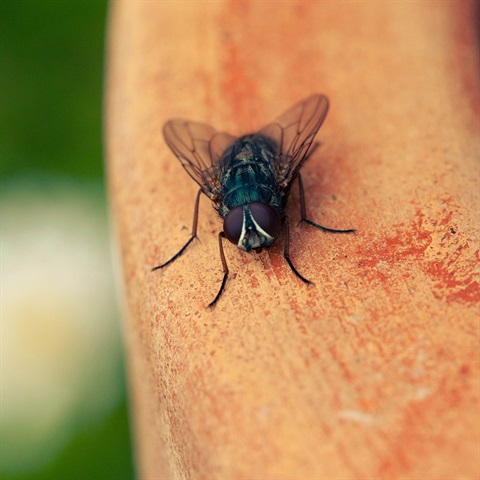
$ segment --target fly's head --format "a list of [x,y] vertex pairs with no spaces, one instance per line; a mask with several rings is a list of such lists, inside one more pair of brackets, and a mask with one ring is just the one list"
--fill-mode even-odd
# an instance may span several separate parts
[[254,203],[238,206],[231,209],[224,218],[224,232],[227,239],[242,249],[248,252],[252,250],[259,252],[265,247],[271,246],[281,229],[281,219],[279,214],[274,208],[267,204],[259,202]]

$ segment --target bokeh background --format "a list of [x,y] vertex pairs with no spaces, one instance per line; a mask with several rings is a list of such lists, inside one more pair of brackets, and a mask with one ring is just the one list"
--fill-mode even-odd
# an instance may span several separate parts
[[102,143],[102,99],[105,33],[108,6],[106,0],[1,0],[0,5],[0,129],[1,341],[0,475],[2,479],[131,479],[133,475],[125,382],[122,356],[121,323],[112,270],[112,249],[104,182]]

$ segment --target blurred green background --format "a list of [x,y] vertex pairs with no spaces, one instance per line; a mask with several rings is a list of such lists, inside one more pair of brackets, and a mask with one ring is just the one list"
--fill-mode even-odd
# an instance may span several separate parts
[[103,0],[1,0],[0,5],[0,156],[1,310],[1,372],[0,475],[2,479],[129,479],[135,477],[133,471],[120,331],[121,321],[115,296],[104,182],[102,143],[102,100],[105,32],[108,4]]

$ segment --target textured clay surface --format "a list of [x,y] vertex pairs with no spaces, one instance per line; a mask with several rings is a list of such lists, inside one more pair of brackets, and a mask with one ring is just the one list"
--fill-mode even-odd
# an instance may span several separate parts
[[[479,479],[479,144],[478,19],[473,1],[406,2],[268,1],[169,2],[121,1],[112,3],[106,91],[106,127],[109,186],[124,286],[125,324],[139,475],[144,479],[403,479]],[[299,217],[298,195],[295,187],[287,210],[291,218],[291,257],[299,271],[316,284],[309,288],[296,279],[282,257],[282,241],[258,255],[244,253],[230,243],[224,248],[231,274],[224,294],[214,311],[204,309],[217,293],[222,276],[217,237],[223,225],[204,196],[200,202],[199,239],[172,266],[152,273],[150,269],[171,257],[189,237],[197,187],[164,143],[161,126],[174,116],[204,122],[236,135],[258,130],[300,99],[317,92],[328,96],[332,107],[317,137],[319,145],[302,169],[309,217],[332,228],[357,228],[358,235],[331,235],[297,224]]]

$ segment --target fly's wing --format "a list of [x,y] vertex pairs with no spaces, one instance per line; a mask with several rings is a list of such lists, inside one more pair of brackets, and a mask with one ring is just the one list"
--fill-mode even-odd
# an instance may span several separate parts
[[166,123],[163,130],[165,139],[167,144],[180,161],[182,165],[190,176],[196,181],[204,193],[210,198],[212,198],[219,195],[219,165],[222,155],[229,146],[235,141],[235,137],[225,133],[220,133],[211,127],[200,123],[185,121],[186,120],[175,119]]
[[326,116],[329,104],[327,97],[318,94],[311,96],[295,105],[280,116],[271,124],[262,129],[259,133],[274,141],[278,150],[276,160],[276,177],[278,185],[287,190],[294,179],[308,153],[314,138]]

